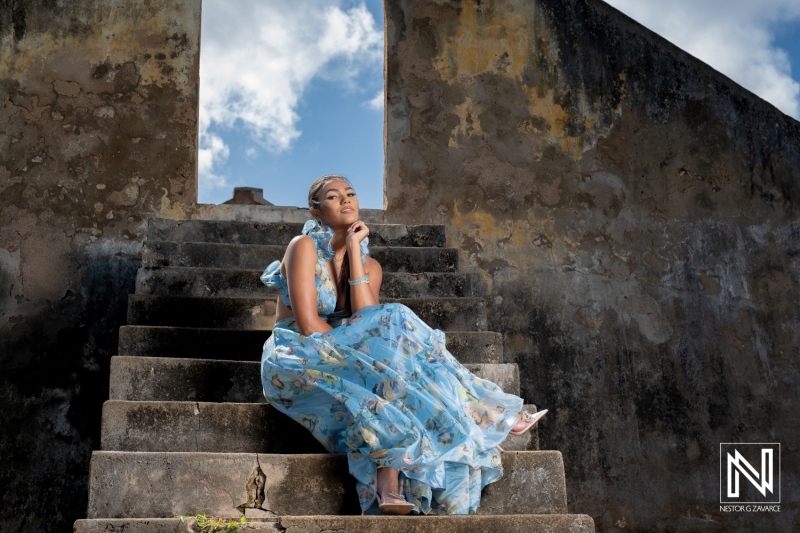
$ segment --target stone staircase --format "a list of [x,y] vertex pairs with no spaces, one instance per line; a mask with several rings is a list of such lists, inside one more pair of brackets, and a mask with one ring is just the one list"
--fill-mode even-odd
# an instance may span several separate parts
[[[135,293],[129,297],[128,325],[120,329],[119,354],[111,360],[110,397],[102,409],[101,450],[92,454],[88,518],[75,523],[76,533],[189,531],[192,524],[177,517],[202,513],[211,516],[251,519],[250,532],[384,531],[595,531],[591,517],[567,514],[563,461],[558,451],[538,451],[536,432],[506,440],[503,454],[504,478],[485,489],[477,517],[360,516],[354,481],[348,473],[346,456],[329,455],[305,429],[264,403],[259,374],[260,351],[274,323],[276,293],[261,284],[258,277],[268,263],[281,257],[289,240],[300,232],[302,222],[259,222],[228,220],[150,221]],[[503,361],[502,335],[488,331],[484,300],[474,296],[470,276],[457,271],[458,250],[446,248],[443,226],[411,226],[371,223],[370,252],[384,267],[383,301],[403,302],[431,326],[446,331],[448,349],[474,373],[497,383],[506,391],[519,393],[518,367]]]

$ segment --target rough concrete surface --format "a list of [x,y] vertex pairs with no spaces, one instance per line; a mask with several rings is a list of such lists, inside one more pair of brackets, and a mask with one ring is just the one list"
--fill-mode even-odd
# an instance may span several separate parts
[[74,524],[73,533],[192,533],[191,524],[188,519],[182,520],[179,518],[166,518],[162,519],[89,519],[79,520]]
[[201,359],[185,359],[165,357],[146,357],[116,356],[111,359],[109,399],[114,400],[143,401],[173,401],[228,402],[246,403],[265,402],[260,377],[260,363],[255,361],[228,361]]
[[[93,452],[88,518],[161,518],[202,513],[214,516],[239,517],[246,508],[265,512],[275,516],[360,514],[353,478],[349,475],[346,456],[321,454],[301,455],[127,452]],[[478,514],[563,514],[567,512],[563,465],[560,453],[553,451],[507,452],[502,454],[505,477],[486,488]]]
[[[208,298],[204,297],[162,296],[131,294],[128,299],[128,325],[142,325],[253,330],[271,330],[275,324],[276,294],[271,299],[261,296]],[[427,297],[419,298],[382,299],[381,303],[398,302],[406,306],[433,329],[467,331],[486,330],[486,317],[484,300],[480,298],[468,298]]]
[[[474,516],[403,516],[321,516],[309,517],[293,516],[267,520],[252,521],[244,531],[248,533],[318,533],[334,531],[345,531],[351,533],[371,533],[379,531],[385,533],[485,533],[489,531],[501,531],[509,533],[590,533],[595,531],[591,517],[584,515],[567,515],[552,514],[548,515]],[[177,519],[95,519],[81,521],[76,524],[75,533],[159,533],[163,532],[194,533],[191,520],[183,522]]]
[[277,523],[287,533],[320,533],[324,531],[345,531],[355,533],[363,533],[379,531],[383,533],[484,533],[492,531],[510,533],[593,533],[594,529],[591,517],[583,515],[550,514],[540,515],[421,517],[417,516],[397,517],[324,517],[316,520],[310,517],[286,517],[279,519]]
[[[302,223],[283,222],[277,223],[244,222],[232,220],[181,220],[155,219],[148,223],[148,240],[159,241],[190,242],[208,242],[270,245],[274,244],[285,245],[294,237],[300,235],[303,227]],[[445,240],[444,226],[438,225],[422,225],[412,226],[400,224],[377,224],[369,224],[369,246],[413,246],[436,247],[444,246]]]
[[200,0],[54,1],[0,0],[0,367],[0,458],[0,513],[3,531],[65,531],[85,512],[90,452],[99,444],[98,416],[105,396],[109,358],[116,348],[117,329],[125,320],[125,297],[132,290],[147,219],[154,217],[186,217],[196,201],[196,178]]
[[[193,220],[224,221],[237,221],[247,223],[304,223],[311,218],[307,207],[273,206],[218,205],[208,204],[197,204],[190,217]],[[359,212],[363,221],[369,224],[374,223],[380,224],[387,223],[383,210],[367,209],[361,209]]]
[[[137,274],[136,283],[136,293],[166,296],[226,297],[261,295],[266,298],[276,299],[279,291],[265,287],[259,278],[264,269],[255,269],[251,270],[179,267],[164,267],[156,269],[140,268]],[[381,289],[381,296],[387,298],[436,296],[447,297],[457,297],[472,296],[470,276],[462,272],[442,273],[404,273],[384,271]]]
[[[264,401],[260,375],[260,363],[256,361],[187,359],[169,357],[165,355],[154,357],[112,357],[110,383],[110,396],[111,400],[236,402],[251,403]],[[500,364],[466,363],[466,368],[480,377],[496,383],[506,392],[515,394],[519,392],[519,372],[516,364]]]
[[[119,355],[203,358],[251,361],[260,360],[263,345],[271,332],[263,330],[244,330],[201,328],[183,328],[167,326],[122,326],[119,333]],[[456,358],[463,362],[481,363],[488,362],[498,362],[498,356],[502,351],[502,337],[496,332],[475,332],[445,331],[447,347]]]
[[[104,403],[101,431],[101,449],[108,451],[262,453],[295,454],[326,453],[325,449],[304,427],[268,405],[261,403],[216,403],[185,401],[127,401],[111,400]],[[538,447],[535,429],[521,436],[509,435],[502,445],[505,451],[535,451]],[[526,406],[532,413],[536,406]]]
[[160,402],[156,401],[134,402],[112,400],[104,403],[101,433],[101,445],[103,450],[113,451],[212,452],[239,453],[326,453],[324,447],[302,426],[267,404],[186,402]]
[[[286,245],[244,245],[240,244],[192,242],[180,243],[165,241],[149,241],[144,245],[143,256],[143,266],[151,268],[156,268],[168,266],[246,269],[263,269],[273,261],[283,259]],[[424,272],[455,272],[458,268],[458,255],[456,249],[450,248],[383,247],[373,246],[370,250],[370,255],[380,263],[384,271],[417,273]]]
[[[461,270],[476,274],[476,292],[488,296],[489,329],[504,333],[505,360],[520,363],[523,396],[553,411],[540,433],[542,446],[564,452],[571,512],[590,514],[602,531],[655,530],[792,529],[797,523],[800,492],[799,426],[795,423],[800,385],[797,348],[800,337],[800,222],[800,124],[599,0],[396,1],[387,3],[386,217],[396,222],[446,224],[448,245],[459,248]],[[719,442],[783,442],[783,498],[794,503],[777,513],[722,513],[719,508]]]

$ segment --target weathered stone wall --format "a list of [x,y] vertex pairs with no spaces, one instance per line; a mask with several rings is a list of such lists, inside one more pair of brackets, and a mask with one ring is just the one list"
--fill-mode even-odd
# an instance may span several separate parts
[[[490,328],[504,333],[506,357],[520,363],[525,398],[553,410],[539,429],[543,447],[564,451],[571,511],[592,514],[600,530],[732,530],[743,527],[788,531],[800,521],[800,471],[798,414],[800,317],[800,124],[598,0],[400,0],[387,2],[386,215],[396,220],[447,223],[449,244],[459,248],[463,268],[479,274],[491,308]],[[770,515],[726,514],[719,510],[719,442],[783,442],[782,512]]]
[[129,0],[114,2],[99,0],[0,0],[0,265],[0,515],[1,531],[68,531],[77,517],[85,516],[90,451],[99,446],[100,408],[107,395],[109,357],[116,352],[118,326],[124,322],[128,292],[132,292],[146,220],[154,215],[179,216],[196,201],[196,173],[200,0]]

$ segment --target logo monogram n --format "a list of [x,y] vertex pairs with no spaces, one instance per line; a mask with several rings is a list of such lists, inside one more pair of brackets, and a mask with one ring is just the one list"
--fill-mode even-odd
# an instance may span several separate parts
[[774,472],[773,449],[770,448],[761,450],[761,474],[760,476],[754,467],[745,459],[741,455],[738,450],[734,450],[734,455],[727,453],[727,493],[728,497],[739,497],[739,491],[740,473],[745,476],[748,480],[762,495],[766,497],[766,491],[774,492],[773,486]]
[[780,443],[720,443],[719,467],[720,471],[720,504],[779,504],[781,488],[781,458]]

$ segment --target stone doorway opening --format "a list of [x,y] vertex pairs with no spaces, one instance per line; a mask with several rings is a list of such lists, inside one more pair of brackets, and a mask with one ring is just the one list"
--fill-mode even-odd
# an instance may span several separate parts
[[384,27],[383,0],[279,0],[268,2],[245,0],[234,3],[223,0],[203,0],[200,60],[200,107],[198,169],[198,203],[220,204],[232,198],[234,187],[262,188],[264,200],[275,205],[305,206],[308,185],[321,174],[339,173],[348,177],[357,187],[363,208],[383,208],[384,153],[383,129],[384,119]]

